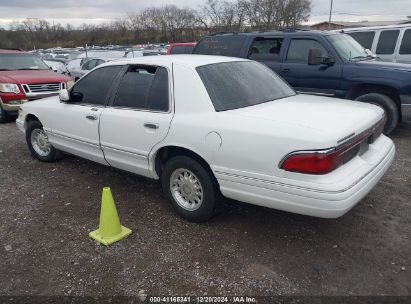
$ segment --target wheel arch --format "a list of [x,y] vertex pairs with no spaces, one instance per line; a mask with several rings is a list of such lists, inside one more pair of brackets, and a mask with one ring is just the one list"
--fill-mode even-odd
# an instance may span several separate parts
[[40,122],[41,123],[40,119],[34,114],[30,113],[26,115],[24,122],[24,128],[26,129],[29,122],[32,121],[36,121],[36,120]]
[[194,151],[190,148],[176,145],[167,145],[159,148],[153,155],[152,159],[152,163],[153,173],[160,177],[164,168],[165,163],[171,158],[175,156],[182,155],[190,157],[202,164],[209,172],[217,184],[218,185],[217,179],[216,179],[211,167],[204,157],[200,155],[200,153]]
[[400,93],[395,87],[387,85],[376,84],[368,83],[363,84],[359,84],[352,87],[348,92],[345,98],[347,99],[354,100],[360,96],[369,93],[376,93],[388,96],[393,100],[398,110],[400,117],[400,121],[402,116],[401,107]]

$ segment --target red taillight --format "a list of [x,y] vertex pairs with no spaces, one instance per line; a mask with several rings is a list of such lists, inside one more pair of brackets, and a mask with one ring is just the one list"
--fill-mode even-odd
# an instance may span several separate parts
[[326,174],[331,172],[343,164],[349,161],[364,150],[360,147],[365,143],[365,151],[368,150],[368,144],[372,144],[381,134],[384,128],[385,122],[385,115],[377,124],[352,139],[337,147],[325,150],[309,151],[297,151],[289,154],[279,165],[281,169],[292,172],[317,175]]
[[309,153],[293,154],[287,157],[281,164],[281,168],[287,171],[294,172],[309,174],[314,174],[318,175],[322,174],[326,174],[334,170],[340,166],[343,162],[343,153],[340,151],[333,150],[331,151],[314,151]]

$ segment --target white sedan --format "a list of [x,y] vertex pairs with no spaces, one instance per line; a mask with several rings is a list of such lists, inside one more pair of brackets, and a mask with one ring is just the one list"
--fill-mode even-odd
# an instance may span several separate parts
[[33,156],[42,161],[55,161],[65,152],[161,181],[164,192],[180,215],[191,221],[204,221],[212,216],[221,194],[225,197],[249,203],[306,215],[328,218],[339,217],[348,211],[372,189],[390,166],[395,154],[393,142],[382,134],[385,116],[382,109],[373,105],[331,98],[297,94],[271,70],[256,62],[235,58],[191,55],[145,57],[119,60],[100,65],[77,82],[69,91],[64,90],[57,96],[23,104],[16,123],[25,134],[28,146]]

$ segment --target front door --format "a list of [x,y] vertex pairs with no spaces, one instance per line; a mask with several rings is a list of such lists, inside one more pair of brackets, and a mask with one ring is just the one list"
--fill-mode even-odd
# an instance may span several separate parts
[[108,99],[111,86],[115,77],[121,69],[121,66],[110,66],[101,68],[94,71],[89,74],[76,83],[70,91],[70,102],[61,102],[52,115],[53,119],[50,141],[55,147],[67,152],[98,162],[106,164],[102,150],[99,143],[99,125],[100,117],[105,108],[105,104]]
[[329,96],[333,96],[337,95],[340,88],[340,84],[342,73],[342,65],[337,61],[332,65],[308,65],[308,58],[309,50],[315,48],[321,50],[323,56],[330,56],[330,54],[320,41],[310,38],[292,38],[289,44],[287,55],[281,69],[280,74],[296,91],[307,93],[312,93]]
[[141,175],[150,177],[148,156],[153,147],[164,139],[168,132],[173,115],[171,104],[170,67],[164,67],[144,65],[130,65],[122,77],[117,90],[108,107],[101,113],[100,128],[100,143],[108,163],[112,166]]

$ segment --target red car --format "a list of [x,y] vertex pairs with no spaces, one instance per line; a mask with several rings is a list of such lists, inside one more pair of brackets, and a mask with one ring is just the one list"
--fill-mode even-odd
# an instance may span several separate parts
[[36,55],[26,52],[14,50],[8,50],[0,49],[0,123],[7,122],[11,116],[16,116],[20,104],[29,101],[53,95],[57,95],[60,90],[71,86],[71,78],[54,72]]
[[187,43],[172,43],[168,46],[166,54],[168,55],[179,54],[191,54],[194,49],[196,45],[196,42],[191,42]]

